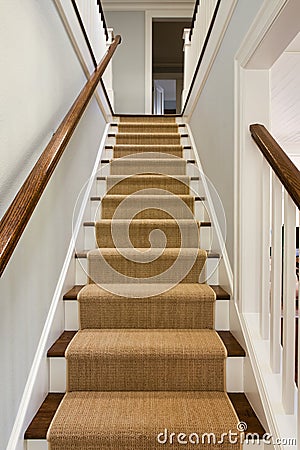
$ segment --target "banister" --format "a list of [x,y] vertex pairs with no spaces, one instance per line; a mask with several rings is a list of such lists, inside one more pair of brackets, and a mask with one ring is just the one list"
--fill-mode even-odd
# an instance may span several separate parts
[[107,26],[103,9],[102,5],[101,0],[97,0],[97,5],[99,6],[99,10],[101,17],[101,19],[103,23],[104,30],[106,38],[106,41],[108,41],[109,37],[108,30]]
[[121,36],[117,35],[99,64],[97,68],[90,77],[61,123],[25,181],[1,220],[0,225],[0,276],[1,276],[11,256],[45,188],[80,120],[99,82],[117,47],[121,41]]
[[[91,45],[89,38],[82,19],[79,9],[77,5],[76,0],[71,0],[77,19],[83,35],[85,41],[95,69],[97,68],[97,63],[96,58]],[[101,86],[108,106],[112,115],[114,115],[114,112],[104,83],[101,77],[100,82]],[[106,24],[101,2],[100,0],[97,0],[97,5],[99,6],[99,10],[101,14],[101,20],[103,21],[104,25],[104,29],[106,37],[106,41],[108,41],[108,30]]]
[[189,36],[189,40],[191,41],[192,36],[195,24],[198,11],[199,3],[200,5],[200,0],[196,0],[194,9],[193,13],[191,26]]
[[258,124],[250,124],[250,130],[252,137],[279,179],[298,208],[300,208],[300,172],[273,137],[265,127],[264,125]]
[[84,24],[77,5],[76,0],[71,0],[76,16],[87,46],[92,60],[94,65],[95,70],[97,67],[97,63],[93,50],[86,31]]
[[[192,94],[193,89],[202,63],[211,34],[217,17],[221,2],[221,0],[217,0],[216,4],[210,24],[203,44],[195,70],[192,79],[186,99],[180,115],[181,117],[183,116],[185,112],[190,98]],[[194,25],[197,14],[197,10],[200,3],[196,1],[196,3],[193,18],[193,25]],[[190,35],[190,40],[191,38],[191,33]]]

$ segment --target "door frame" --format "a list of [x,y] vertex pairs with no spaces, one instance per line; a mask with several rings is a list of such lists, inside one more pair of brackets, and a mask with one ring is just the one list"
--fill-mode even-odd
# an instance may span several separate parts
[[163,10],[146,10],[145,13],[145,114],[152,114],[152,50],[152,22],[154,18],[176,19],[181,18],[191,18],[193,11],[187,8],[183,9],[174,9],[170,6],[170,10],[165,9]]

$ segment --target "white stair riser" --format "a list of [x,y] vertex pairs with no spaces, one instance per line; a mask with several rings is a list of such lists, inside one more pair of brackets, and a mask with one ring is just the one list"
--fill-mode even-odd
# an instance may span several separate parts
[[218,258],[207,258],[206,263],[203,270],[202,271],[200,277],[200,282],[202,283],[206,283],[212,285],[219,285],[219,265],[220,259]]
[[[95,235],[95,227],[93,226],[85,226],[84,229],[85,236],[84,245],[84,249],[89,250],[91,250],[97,248],[96,240]],[[200,227],[200,248],[204,249],[209,250],[211,246],[212,236],[212,231],[211,227]]]
[[48,444],[46,440],[30,440],[32,439],[25,441],[25,445],[26,445],[25,449],[28,450],[48,450]]
[[[215,317],[215,329],[219,331],[229,331],[229,310],[230,306],[229,304],[230,300],[216,300]],[[69,300],[64,302],[65,314],[65,331],[71,331],[79,329],[79,317],[78,304],[77,300]]]
[[[202,271],[200,278],[200,283],[206,282],[211,285],[219,285],[219,258],[207,258],[206,263]],[[76,258],[75,262],[76,272],[76,280],[75,284],[83,285],[87,283],[87,258]]]
[[215,312],[215,321],[214,328],[219,331],[229,331],[230,329],[230,300],[218,300],[216,301]]
[[88,280],[87,271],[87,258],[76,258],[75,261],[75,284],[78,285],[84,285],[86,284]]
[[244,365],[245,357],[227,357],[226,364],[226,388],[227,392],[233,393],[244,392]]
[[[244,361],[244,357],[228,357],[226,361],[226,388],[227,392],[243,392],[243,381]],[[55,358],[49,358],[49,368],[50,392],[55,393],[60,393],[66,391],[66,359],[63,357],[57,357]]]
[[68,301],[64,301],[65,321],[65,330],[67,331],[71,331],[78,330],[80,325],[79,320],[79,305],[77,301],[78,300],[66,300]]
[[[27,440],[27,450],[48,450],[48,445],[46,440]],[[251,444],[253,443],[245,444],[244,442],[243,446],[243,450],[267,450],[271,447],[268,445],[264,445],[263,443],[257,444]]]

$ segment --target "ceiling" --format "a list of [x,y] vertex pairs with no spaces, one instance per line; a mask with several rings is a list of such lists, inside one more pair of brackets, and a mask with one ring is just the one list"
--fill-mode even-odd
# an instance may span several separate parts
[[300,61],[300,32],[275,63],[271,70],[271,106],[272,128],[273,134],[282,146],[286,149],[287,153],[300,153]]
[[178,10],[182,9],[185,10],[190,9],[192,15],[193,9],[194,11],[195,0],[137,0],[102,0],[103,7],[104,11],[130,11],[153,10]]
[[158,21],[153,21],[152,30],[153,28],[153,57],[152,61],[153,67],[153,73],[183,73],[183,59],[184,55],[183,50],[183,28],[189,28],[191,24],[191,20],[187,21],[170,21],[166,22]]

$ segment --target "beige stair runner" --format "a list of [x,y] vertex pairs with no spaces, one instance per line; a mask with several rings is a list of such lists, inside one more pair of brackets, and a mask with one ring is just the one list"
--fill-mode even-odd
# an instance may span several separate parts
[[215,292],[206,284],[199,284],[199,278],[207,259],[206,251],[200,248],[199,237],[200,224],[194,217],[194,197],[190,191],[179,131],[174,118],[154,117],[121,117],[107,183],[108,192],[102,200],[95,228],[98,248],[88,253],[88,283],[78,294],[80,329],[66,350],[67,370],[67,392],[50,426],[47,436],[50,450],[149,450],[163,448],[199,448],[209,450],[235,450],[241,448],[241,442],[230,442],[229,433],[237,433],[238,419],[226,392],[226,349],[214,328]]

